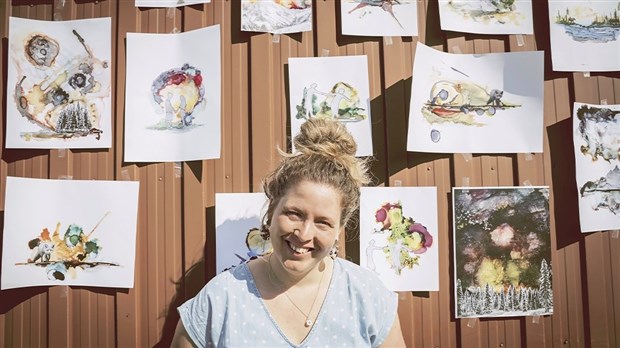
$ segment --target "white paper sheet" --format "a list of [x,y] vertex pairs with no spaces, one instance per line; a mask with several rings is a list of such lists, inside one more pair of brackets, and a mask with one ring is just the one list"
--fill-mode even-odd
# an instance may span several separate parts
[[407,151],[458,153],[538,153],[543,151],[543,51],[530,52],[493,53],[480,55],[468,54],[453,54],[442,52],[418,43],[414,62],[407,145]]
[[579,103],[574,103],[573,114],[573,139],[575,156],[576,178],[579,205],[581,232],[589,232],[620,229],[620,160],[619,156],[620,144],[620,105],[598,105]]
[[112,142],[111,113],[111,18],[104,18],[64,21],[43,21],[9,17],[9,61],[7,69],[7,101],[6,148],[110,148]]
[[35,286],[56,285],[68,285],[125,288],[133,288],[134,276],[139,182],[79,180],[54,180],[7,177],[6,184],[2,261],[1,289]]
[[369,36],[418,36],[418,31],[417,9],[418,5],[418,0],[401,0],[398,2],[370,2],[363,0],[343,0],[341,3],[341,14],[342,34],[346,35]]
[[225,270],[236,266],[254,257],[261,256],[271,250],[271,243],[260,231],[262,218],[267,208],[267,198],[264,193],[216,193],[215,199],[216,219],[216,272],[219,273]]
[[[618,20],[618,0],[564,0],[560,1],[549,0],[549,14],[552,61],[554,71],[620,71],[620,24]],[[606,16],[609,20],[603,20]]]
[[480,0],[439,0],[439,8],[441,27],[444,30],[473,33],[488,34],[533,34],[533,24],[532,5],[531,0],[516,0],[507,5],[508,1]]
[[241,31],[266,32],[280,34],[303,32],[312,30],[312,0],[307,0],[241,0]]
[[216,25],[187,32],[175,34],[149,34],[127,33],[127,75],[125,99],[125,148],[124,161],[129,162],[165,162],[199,160],[219,158],[221,145],[221,88],[220,25]]
[[135,7],[176,7],[192,5],[197,4],[210,3],[212,0],[135,0]]
[[[368,156],[373,154],[369,91],[367,56],[342,56],[336,57],[301,58],[289,58],[289,85],[291,125],[291,137],[294,138],[299,132],[301,125],[310,117],[322,117],[335,119],[343,123],[356,140],[358,147],[356,156]],[[331,111],[338,108],[337,114]]]
[[439,239],[437,205],[437,187],[362,187],[361,192],[360,215],[360,265],[377,273],[379,277],[390,290],[397,291],[439,291]]

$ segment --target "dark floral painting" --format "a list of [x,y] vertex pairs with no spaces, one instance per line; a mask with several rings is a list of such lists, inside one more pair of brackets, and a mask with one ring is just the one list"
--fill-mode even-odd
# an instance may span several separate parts
[[549,220],[549,191],[547,187],[505,187],[501,188],[453,188],[455,281],[455,313],[457,318],[468,317],[529,316],[551,314],[553,310],[551,259],[551,246]]

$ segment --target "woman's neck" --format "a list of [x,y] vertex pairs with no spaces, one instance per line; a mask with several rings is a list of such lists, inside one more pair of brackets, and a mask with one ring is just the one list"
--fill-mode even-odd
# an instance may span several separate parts
[[272,255],[269,255],[265,260],[267,263],[267,269],[270,280],[275,286],[280,286],[284,289],[295,287],[302,288],[308,286],[316,287],[316,285],[325,276],[324,272],[331,273],[333,266],[333,261],[331,258],[327,257],[322,260],[312,269],[305,273],[295,274],[287,271],[275,258],[272,261]]

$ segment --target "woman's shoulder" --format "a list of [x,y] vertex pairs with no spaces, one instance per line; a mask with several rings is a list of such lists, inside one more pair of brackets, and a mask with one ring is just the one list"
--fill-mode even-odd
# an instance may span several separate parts
[[364,288],[377,288],[377,290],[382,290],[389,291],[384,285],[377,275],[377,274],[370,270],[362,267],[348,260],[340,258],[336,258],[335,261],[338,265],[342,273],[342,275],[350,284],[352,286]]

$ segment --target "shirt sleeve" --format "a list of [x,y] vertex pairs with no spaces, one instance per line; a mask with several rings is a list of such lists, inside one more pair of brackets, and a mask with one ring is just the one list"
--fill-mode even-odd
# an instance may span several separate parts
[[190,299],[177,308],[183,325],[190,338],[197,347],[207,347],[206,337],[207,335],[206,329],[212,325],[210,325],[211,309],[208,285],[206,285],[196,296]]
[[385,340],[389,334],[392,327],[393,327],[397,312],[398,306],[398,293],[393,292],[385,288],[381,289],[386,299],[384,303],[383,313],[376,313],[378,316],[377,321],[382,324],[379,324],[379,331],[372,345],[374,347],[379,347]]

